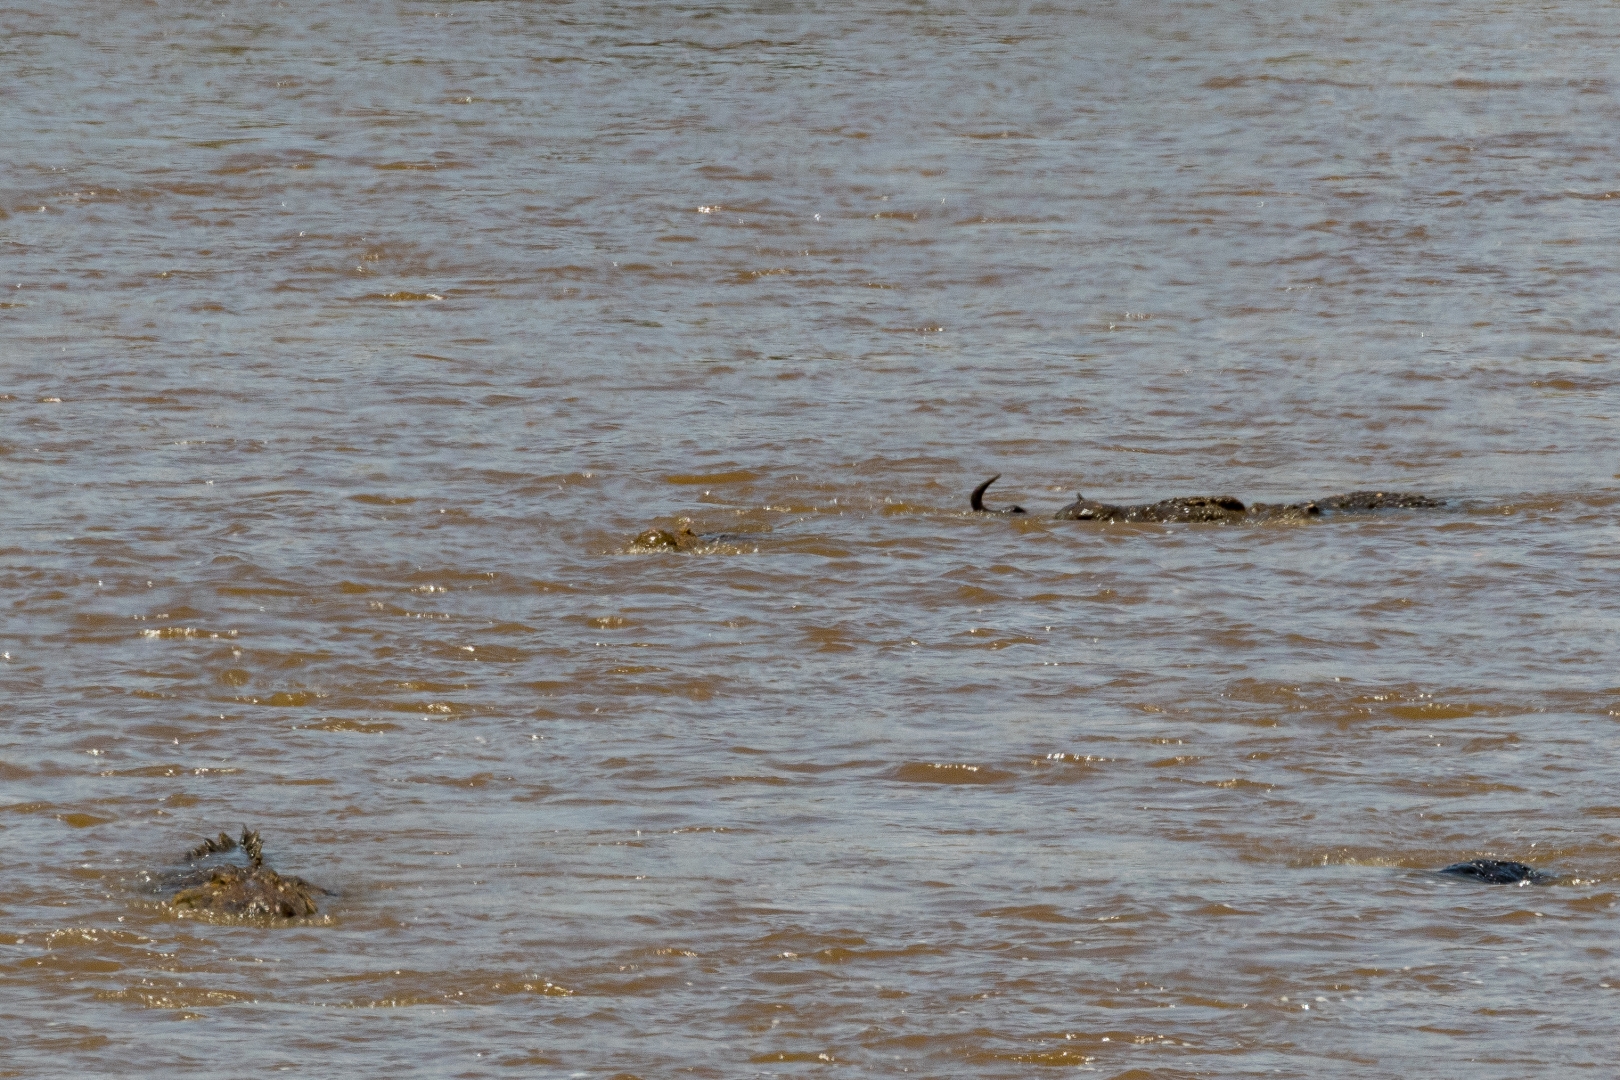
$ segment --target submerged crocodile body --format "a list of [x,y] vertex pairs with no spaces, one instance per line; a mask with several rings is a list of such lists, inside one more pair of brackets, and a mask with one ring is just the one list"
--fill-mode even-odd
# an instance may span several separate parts
[[317,911],[310,884],[297,877],[283,876],[263,864],[262,845],[258,832],[244,828],[239,842],[222,832],[216,839],[208,839],[187,854],[193,860],[239,848],[248,856],[248,865],[227,864],[213,868],[207,880],[180,890],[168,901],[176,909],[226,915],[292,918],[314,915]]
[[683,521],[677,529],[649,529],[636,536],[631,543],[631,551],[639,553],[666,551],[689,552],[704,550],[713,550],[716,545],[753,543],[758,541],[760,533],[696,533],[688,523]]
[[[1094,521],[1112,523],[1159,522],[1180,522],[1229,523],[1244,520],[1252,512],[1236,497],[1222,495],[1177,497],[1149,504],[1131,505],[1118,505],[1099,502],[1078,496],[1074,502],[1053,514],[1056,520]],[[1296,508],[1301,516],[1309,516],[1311,511],[1303,507]]]
[[[1305,521],[1331,513],[1370,511],[1397,508],[1432,508],[1444,505],[1442,501],[1411,493],[1358,491],[1298,504],[1246,504],[1230,495],[1177,497],[1147,504],[1110,504],[1077,496],[1074,502],[1056,512],[1053,519],[1121,523],[1216,523],[1227,524],[1260,521]],[[1020,516],[1027,513],[1022,507],[989,508],[983,504],[983,495],[999,477],[998,473],[975,488],[969,499],[974,511]]]
[[702,538],[689,527],[684,525],[677,530],[650,529],[638,535],[632,542],[632,549],[643,551],[669,550],[674,551],[690,550],[702,542]]

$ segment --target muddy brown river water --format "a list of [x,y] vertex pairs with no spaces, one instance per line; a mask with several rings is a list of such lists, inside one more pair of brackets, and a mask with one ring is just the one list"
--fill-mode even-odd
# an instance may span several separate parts
[[[1620,798],[1620,383],[1614,298],[1620,259],[1620,13],[1607,4],[738,3],[88,3],[0,10],[0,1046],[0,1076],[693,1077],[1449,1077],[1616,1076]],[[319,914],[285,921],[176,913],[188,848],[243,825],[261,831],[266,865],[312,883]],[[1363,488],[1424,493],[1444,506],[1228,525],[1051,521],[1077,494],[1113,505],[1200,494],[1287,504]],[[1432,872],[1467,858],[1514,859],[1560,875],[1551,885],[1488,885]],[[970,513],[969,490],[996,472],[991,504],[1026,506],[1024,518]],[[678,551],[635,546],[644,530],[698,533]]]

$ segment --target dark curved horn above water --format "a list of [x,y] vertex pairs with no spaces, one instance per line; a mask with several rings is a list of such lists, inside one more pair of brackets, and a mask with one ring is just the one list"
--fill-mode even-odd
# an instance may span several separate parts
[[1021,507],[1016,505],[998,509],[987,508],[983,503],[983,496],[987,489],[998,479],[1001,474],[996,474],[985,481],[973,490],[970,499],[971,508],[975,511],[980,512],[1002,514],[1024,514],[1027,512]]

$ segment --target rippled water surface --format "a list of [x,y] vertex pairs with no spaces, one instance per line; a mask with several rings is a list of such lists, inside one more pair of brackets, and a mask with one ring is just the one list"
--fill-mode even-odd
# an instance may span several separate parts
[[[1500,1077],[1613,1070],[1620,761],[1616,319],[1620,17],[1606,4],[1391,4],[482,3],[317,5],[155,2],[14,5],[0,14],[0,575],[8,611],[0,627],[0,1076],[820,1076],[1022,1077],[1074,1069],[1114,1077]],[[299,921],[180,917],[167,904],[201,835],[258,827],[271,865],[318,885],[319,915]],[[1252,525],[1101,525],[1049,519],[1076,491],[1117,504],[1204,493],[1289,503],[1356,489],[1425,492],[1445,506]],[[1550,886],[1485,886],[1431,872],[1470,857],[1520,859],[1561,875]],[[970,513],[967,491],[996,472],[991,505],[1023,504],[1024,518]],[[686,529],[679,552],[634,543],[645,529]]]

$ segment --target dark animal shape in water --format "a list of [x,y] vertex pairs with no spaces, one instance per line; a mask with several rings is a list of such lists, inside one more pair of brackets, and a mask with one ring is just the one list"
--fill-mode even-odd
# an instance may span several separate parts
[[999,509],[990,509],[983,505],[983,496],[987,489],[999,478],[1001,474],[996,474],[975,488],[970,497],[970,503],[973,510],[979,512],[1013,515],[1022,515],[1027,513],[1021,506],[1015,505]]
[[1055,512],[1054,519],[1111,522],[1206,522],[1225,523],[1243,520],[1250,511],[1242,502],[1232,496],[1194,496],[1173,498],[1150,504],[1136,505],[1117,505],[1098,502],[1079,496],[1075,502]]
[[631,544],[631,551],[640,553],[663,551],[690,552],[703,548],[714,550],[715,545],[742,545],[758,541],[760,534],[750,533],[696,533],[684,519],[677,530],[649,529],[635,537]]
[[1544,884],[1555,880],[1555,876],[1535,869],[1523,863],[1490,859],[1475,859],[1445,867],[1439,873],[1466,878],[1489,884]]
[[1327,511],[1369,511],[1385,509],[1438,508],[1444,506],[1444,501],[1431,498],[1419,494],[1375,491],[1360,491],[1326,497],[1313,504]]
[[181,890],[169,902],[177,909],[227,915],[292,918],[314,915],[317,911],[310,884],[296,877],[284,876],[263,865],[262,846],[259,833],[244,828],[239,842],[222,832],[216,839],[209,839],[187,854],[192,860],[241,848],[249,858],[248,866],[226,865],[213,869],[208,881]]
[[[1395,508],[1432,508],[1444,505],[1442,501],[1415,494],[1371,491],[1357,491],[1299,504],[1246,504],[1229,495],[1179,497],[1148,504],[1110,504],[1077,496],[1075,501],[1054,513],[1054,519],[1116,523],[1214,523],[1225,524],[1261,521],[1306,521],[1330,513],[1359,512]],[[984,507],[983,495],[999,474],[978,486],[972,493],[970,504],[975,511],[1005,514],[1024,514],[1025,510],[1018,506],[997,510]]]
[[632,542],[632,547],[637,550],[650,551],[666,550],[677,551],[688,550],[702,542],[700,537],[684,524],[678,531],[650,529],[637,536]]

